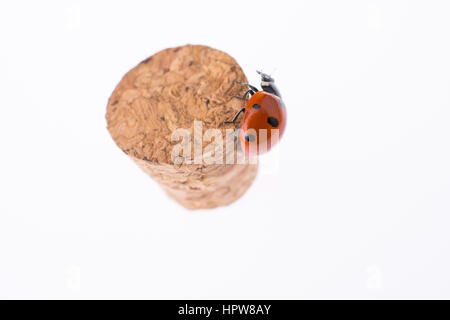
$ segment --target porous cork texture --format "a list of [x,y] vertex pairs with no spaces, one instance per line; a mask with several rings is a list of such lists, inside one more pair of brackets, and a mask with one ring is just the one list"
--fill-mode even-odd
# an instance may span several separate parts
[[[243,101],[231,97],[235,95],[242,95],[245,89],[232,81],[248,82],[245,75],[235,60],[224,52],[202,45],[186,45],[163,50],[143,61],[125,75],[114,90],[108,102],[106,117],[109,132],[116,143],[141,168],[158,182],[165,190],[169,196],[188,209],[204,209],[227,205],[240,198],[251,185],[257,173],[257,164],[205,164],[174,164],[171,156],[173,147],[180,141],[171,142],[172,132],[180,127],[193,131],[194,120],[201,121],[203,132],[211,128],[221,130],[225,146],[226,128],[235,128],[233,124],[224,126],[223,122],[232,118],[243,106]],[[203,149],[210,143],[203,142]],[[224,152],[231,152],[224,147]],[[192,160],[194,147],[192,144]]]

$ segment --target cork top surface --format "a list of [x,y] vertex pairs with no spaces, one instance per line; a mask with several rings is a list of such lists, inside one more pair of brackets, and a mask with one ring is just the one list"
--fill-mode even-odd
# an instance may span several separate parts
[[241,68],[233,58],[224,52],[206,46],[196,45],[186,45],[180,47],[165,49],[143,61],[125,75],[114,90],[108,102],[106,117],[108,129],[116,144],[127,154],[135,158],[155,163],[172,163],[171,156],[172,147],[179,142],[171,142],[172,132],[178,128],[193,129],[194,120],[202,121],[203,131],[212,128],[222,129],[224,137],[226,128],[233,128],[234,125],[221,126],[224,121],[231,119],[236,112],[243,106],[243,101],[233,98],[232,95],[242,95],[246,89],[233,83],[233,79],[242,82],[248,81]]

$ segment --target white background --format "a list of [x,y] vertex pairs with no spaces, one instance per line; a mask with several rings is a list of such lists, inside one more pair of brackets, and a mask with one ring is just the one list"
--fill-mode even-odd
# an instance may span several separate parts
[[[120,1],[7,1],[0,3],[0,298],[443,298],[450,298],[450,3],[446,1],[228,1]],[[273,72],[288,109],[289,120],[285,136],[275,151],[263,157],[260,174],[245,196],[230,206],[206,211],[188,211],[166,197],[162,189],[120,151],[107,133],[105,115],[107,100],[124,73],[158,50],[187,43],[204,44],[226,51],[240,63],[252,83],[259,84],[255,68]]]

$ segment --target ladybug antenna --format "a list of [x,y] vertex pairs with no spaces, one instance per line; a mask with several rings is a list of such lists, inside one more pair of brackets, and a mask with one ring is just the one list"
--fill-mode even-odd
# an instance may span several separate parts
[[272,77],[270,75],[266,74],[263,72],[259,70],[256,70],[257,73],[261,76],[262,80],[263,81],[268,82],[272,82],[274,81]]

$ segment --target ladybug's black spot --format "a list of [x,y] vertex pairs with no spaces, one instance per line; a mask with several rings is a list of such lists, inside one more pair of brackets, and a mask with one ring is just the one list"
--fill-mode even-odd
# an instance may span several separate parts
[[271,126],[276,127],[279,125],[279,122],[277,118],[272,117],[268,117],[267,122],[268,120],[268,122]]
[[258,104],[254,104],[252,107],[255,109],[259,109],[262,107]]
[[249,142],[252,142],[256,140],[255,136],[251,134],[246,134],[245,136],[245,140]]

